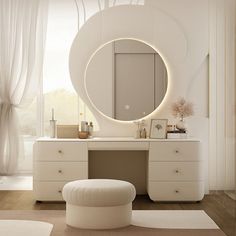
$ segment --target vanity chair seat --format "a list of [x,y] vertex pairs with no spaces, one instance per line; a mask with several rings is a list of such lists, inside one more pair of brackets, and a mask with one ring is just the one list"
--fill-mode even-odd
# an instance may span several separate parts
[[108,229],[124,227],[130,225],[132,213],[132,201],[134,200],[136,193],[135,187],[130,183],[125,181],[108,179],[88,179],[84,180],[80,180],[67,183],[64,187],[62,193],[63,197],[66,202],[66,221],[67,225],[78,228],[93,229]]

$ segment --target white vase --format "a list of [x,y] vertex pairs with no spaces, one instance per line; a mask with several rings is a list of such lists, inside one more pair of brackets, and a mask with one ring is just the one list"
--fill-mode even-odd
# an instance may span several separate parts
[[182,116],[180,119],[176,124],[176,128],[179,130],[183,132],[186,132],[186,125],[184,120]]

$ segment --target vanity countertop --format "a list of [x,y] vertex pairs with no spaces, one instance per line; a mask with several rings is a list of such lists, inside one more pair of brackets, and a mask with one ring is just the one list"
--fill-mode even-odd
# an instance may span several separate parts
[[191,142],[201,141],[198,139],[190,137],[186,139],[182,138],[183,139],[153,139],[149,138],[143,139],[137,139],[133,137],[94,137],[86,139],[82,139],[76,138],[77,139],[63,138],[53,138],[45,137],[41,137],[36,140],[38,141],[60,141],[67,142],[65,141],[72,142],[70,141],[77,142],[176,142],[180,141]]

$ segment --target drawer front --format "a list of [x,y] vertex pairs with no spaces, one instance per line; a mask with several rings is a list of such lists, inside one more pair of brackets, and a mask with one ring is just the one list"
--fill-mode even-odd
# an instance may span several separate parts
[[43,181],[70,181],[80,179],[87,179],[88,177],[88,162],[35,162],[34,165],[34,180]]
[[62,190],[64,186],[67,182],[42,182],[34,181],[33,184],[33,189],[35,200],[44,201],[63,201],[62,194]]
[[203,162],[149,162],[149,180],[152,181],[199,181],[203,181],[204,177],[203,166]]
[[88,149],[91,150],[149,150],[149,142],[88,142]]
[[204,183],[203,181],[197,182],[156,182],[152,181],[148,183],[148,193],[150,197],[153,201],[199,201],[203,199],[204,195]]
[[193,142],[195,141],[190,142],[178,141],[174,142],[170,142],[166,141],[168,142],[151,142],[150,144],[149,157],[149,161],[196,161],[201,160],[200,152],[199,147],[200,149],[200,142]]
[[37,142],[35,146],[35,160],[42,161],[79,161],[79,160],[83,161],[87,161],[88,159],[87,143],[83,142],[84,143],[74,142],[66,142],[56,141],[54,142]]

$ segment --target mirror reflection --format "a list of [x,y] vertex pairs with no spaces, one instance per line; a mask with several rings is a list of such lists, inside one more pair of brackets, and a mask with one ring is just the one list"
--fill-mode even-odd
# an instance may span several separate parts
[[119,120],[127,121],[139,119],[153,112],[161,103],[166,93],[167,87],[167,72],[165,64],[159,54],[152,48],[146,44],[137,40],[123,39],[108,43],[95,53],[87,68],[86,75],[86,86],[88,95],[93,103],[101,112],[110,117]]

